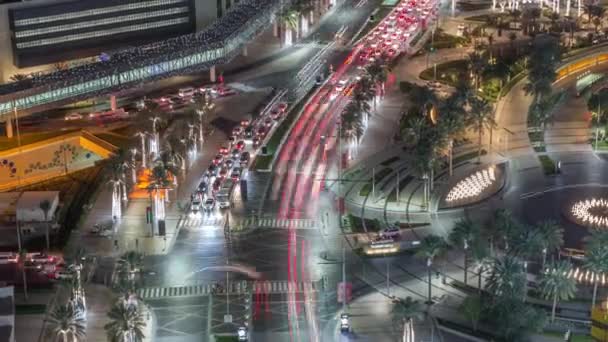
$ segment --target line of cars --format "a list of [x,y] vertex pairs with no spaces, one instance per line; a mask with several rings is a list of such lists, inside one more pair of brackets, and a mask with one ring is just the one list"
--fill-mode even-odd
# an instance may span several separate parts
[[[386,59],[392,59],[399,55],[402,51],[406,51],[408,46],[412,40],[421,29],[426,27],[428,22],[434,18],[437,12],[436,3],[434,0],[410,0],[401,3],[368,34],[366,38],[357,47],[347,61],[358,61],[357,69],[362,70],[367,66],[373,63],[379,58]],[[337,98],[340,94],[345,95],[349,94],[354,79],[359,79],[360,75],[354,78],[348,77],[344,77],[336,82],[329,98],[332,101]]]
[[[23,260],[23,266],[25,270],[35,271],[36,272],[45,275],[50,279],[65,279],[73,277],[73,272],[68,271],[61,257],[47,254],[43,252],[38,253],[29,253],[25,254],[25,260]],[[0,252],[0,265],[16,265],[20,262],[20,258],[19,254],[12,252]]]
[[249,166],[255,152],[260,146],[274,125],[283,118],[287,108],[287,103],[278,102],[255,120],[249,117],[241,121],[237,126],[233,128],[227,142],[221,146],[202,177],[196,190],[191,196],[190,215],[197,216],[203,213],[212,214],[216,208],[216,204],[221,210],[232,206],[232,193]]
[[179,89],[177,93],[159,97],[152,100],[154,102],[158,105],[160,109],[168,111],[174,110],[185,107],[187,105],[195,102],[197,98],[208,95],[212,98],[224,97],[234,95],[237,93],[234,89],[223,85],[219,85],[215,86],[187,87]]

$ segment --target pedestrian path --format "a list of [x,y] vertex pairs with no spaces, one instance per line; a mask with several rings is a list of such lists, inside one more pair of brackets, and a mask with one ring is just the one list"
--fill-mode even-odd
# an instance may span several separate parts
[[[300,282],[278,281],[236,281],[229,284],[228,289],[228,294],[246,294],[252,291],[256,293],[277,294],[311,292],[318,292],[320,285],[316,282]],[[216,283],[205,284],[167,287],[157,287],[143,288],[138,290],[138,296],[143,300],[170,298],[181,298],[206,296],[212,294],[226,294],[224,285],[219,287],[223,290],[213,290]]]
[[316,229],[317,227],[315,220],[309,219],[288,219],[266,218],[255,219],[253,218],[249,218],[242,221],[241,225],[245,227],[254,228],[265,228],[306,229]]
[[198,228],[209,227],[223,227],[225,220],[223,216],[218,216],[212,215],[210,216],[204,215],[202,216],[186,216],[182,221],[182,227],[194,229]]

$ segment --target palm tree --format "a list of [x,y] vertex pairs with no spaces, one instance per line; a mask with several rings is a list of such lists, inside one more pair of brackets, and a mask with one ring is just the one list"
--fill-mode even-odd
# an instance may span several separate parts
[[410,296],[404,299],[400,298],[393,301],[392,314],[394,321],[399,322],[402,327],[402,342],[411,342],[415,341],[415,334],[413,324],[414,319],[422,320],[424,317],[424,310],[418,301],[413,300]]
[[374,88],[374,94],[376,95],[374,98],[374,110],[375,110],[377,99],[377,93],[376,88],[379,83],[381,87],[381,95],[385,94],[384,93],[384,87],[388,77],[388,69],[386,65],[384,60],[378,59],[366,67],[366,72],[369,76],[373,84]]
[[597,295],[597,291],[599,283],[598,276],[602,274],[608,274],[608,249],[607,245],[601,245],[597,243],[592,242],[588,242],[585,246],[585,257],[584,268],[591,272],[594,276],[594,283],[591,307],[592,310],[595,306]]
[[559,224],[551,220],[547,220],[541,222],[536,225],[535,229],[539,231],[540,235],[543,256],[542,267],[544,268],[546,261],[547,254],[556,251],[560,249],[564,242],[563,236],[564,230]]
[[487,66],[488,62],[483,53],[478,51],[475,51],[468,54],[468,62],[469,68],[473,76],[473,81],[474,89],[479,89],[481,85],[483,73]]
[[553,300],[551,321],[554,322],[557,304],[559,300],[567,300],[573,298],[576,290],[576,280],[567,275],[571,268],[571,264],[564,260],[562,260],[555,263],[553,263],[541,274],[541,278],[539,284],[542,295],[546,299],[550,299]]
[[153,211],[153,220],[155,221],[164,219],[165,215],[165,204],[164,204],[167,191],[171,184],[170,177],[167,169],[163,165],[157,164],[151,169],[150,180],[150,184],[147,191],[150,193]]
[[488,250],[486,241],[482,239],[476,238],[470,249],[470,258],[473,264],[477,266],[478,288],[478,292],[482,293],[481,292],[482,286],[482,280],[483,274],[486,268],[491,262],[490,255]]
[[584,238],[585,246],[585,250],[590,251],[588,250],[599,248],[604,248],[604,246],[608,246],[608,231],[601,229],[592,229],[589,235]]
[[462,98],[464,92],[460,91],[454,94],[445,100],[439,109],[439,116],[438,123],[439,129],[445,132],[448,140],[448,150],[449,174],[451,177],[453,173],[453,147],[454,141],[465,129],[465,116],[466,112],[464,109],[464,105],[466,100]]
[[47,252],[50,251],[50,229],[49,220],[48,216],[51,208],[51,202],[45,199],[39,203],[39,208],[42,210],[44,217],[46,229],[45,233],[46,243],[46,248]]
[[[287,45],[291,45],[298,37],[298,33],[299,22],[298,24],[300,14],[297,10],[293,9],[288,10],[283,12],[280,16],[280,22],[285,26],[285,30],[284,43]],[[293,36],[295,32],[295,40]]]
[[418,250],[415,255],[420,258],[424,258],[426,261],[427,271],[428,291],[428,295],[427,304],[432,304],[432,289],[431,276],[432,266],[435,258],[442,254],[447,250],[448,246],[444,239],[440,236],[436,235],[428,235],[422,239],[421,243]]
[[108,315],[110,322],[104,326],[109,342],[141,342],[145,339],[144,330],[146,325],[143,316],[137,306],[129,305],[125,305],[123,301],[118,301],[111,309],[108,313]]
[[[511,213],[508,209],[498,209],[494,215],[494,224],[490,227],[495,229],[494,230],[500,237],[503,241],[505,246],[505,250],[509,251],[513,237],[521,231],[521,227],[518,222],[516,222]],[[491,249],[493,249],[493,241],[494,237],[491,235]]]
[[482,152],[482,141],[483,133],[484,129],[488,129],[492,130],[496,125],[493,109],[491,104],[486,100],[482,98],[476,97],[470,102],[471,108],[469,115],[469,119],[470,123],[478,133],[478,152],[477,163],[480,163],[480,160]]
[[127,290],[132,290],[134,286],[137,276],[140,275],[143,265],[143,255],[135,251],[128,251],[121,256],[117,261],[116,266],[116,273],[119,277],[119,283],[125,285],[126,285]]
[[481,227],[469,219],[462,219],[455,224],[453,228],[448,237],[448,239],[452,245],[464,249],[464,281],[465,285],[467,284],[468,274],[468,268],[469,250],[475,242],[475,240],[479,238],[481,234]]
[[140,131],[135,134],[135,135],[140,138],[141,142],[141,151],[140,151],[142,158],[142,167],[145,168],[147,167],[146,148],[146,139],[147,133],[144,131]]
[[85,326],[85,320],[80,311],[72,305],[68,304],[56,307],[51,313],[49,319],[55,339],[61,336],[63,341],[64,342],[68,342],[69,340],[76,341],[79,339],[83,339],[86,335]]
[[197,115],[197,122],[199,126],[199,141],[201,145],[201,151],[203,146],[204,140],[204,129],[206,117],[210,114],[214,106],[208,93],[205,92],[204,96],[196,98],[194,105],[195,111],[194,111]]
[[515,48],[514,45],[517,38],[517,34],[514,32],[510,32],[508,36],[510,46],[512,51],[515,52]]
[[508,255],[504,256],[506,257],[494,260],[492,270],[486,284],[486,288],[489,292],[498,297],[520,299],[525,290],[526,275],[523,271],[522,263],[518,258]]
[[556,78],[556,67],[560,60],[560,52],[559,41],[555,38],[548,35],[536,36],[533,43],[531,52],[528,61],[528,80],[524,87],[525,92],[534,96],[537,104],[546,96],[550,94],[552,90],[552,85]]

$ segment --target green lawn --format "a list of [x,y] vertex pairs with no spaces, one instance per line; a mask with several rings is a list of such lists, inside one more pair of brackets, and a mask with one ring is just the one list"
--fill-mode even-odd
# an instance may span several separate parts
[[545,155],[538,156],[538,157],[542,167],[545,175],[552,175],[556,173],[556,165],[555,163],[549,156]]
[[[465,60],[457,60],[451,61],[445,63],[437,64],[436,69],[437,81],[453,86],[456,86],[460,74],[468,69],[468,62]],[[424,80],[433,80],[434,76],[434,69],[431,65],[431,67],[421,72],[419,77]]]
[[394,170],[391,168],[385,168],[378,172],[374,175],[374,178],[369,180],[369,183],[366,183],[360,191],[359,195],[362,196],[368,196],[372,191],[372,181],[375,180],[376,186],[377,186],[380,181]]
[[[351,224],[351,229],[353,233],[363,233],[366,231],[363,227],[363,221],[361,218],[348,214],[348,218]],[[377,232],[382,229],[381,222],[377,219],[372,220],[368,219],[365,219],[365,227],[368,232]]]
[[[571,337],[571,342],[594,342],[594,339],[590,336],[588,335],[574,334]],[[553,332],[544,332],[543,335],[553,337],[560,338],[560,341],[563,340],[564,335],[563,333]]]
[[[22,146],[53,138],[66,134],[68,134],[77,131],[77,129],[71,129],[73,130],[59,131],[52,131],[36,133],[29,133],[21,134],[20,137],[21,144]],[[18,147],[18,140],[16,134],[10,139],[5,136],[0,137],[0,151],[6,150]]]
[[216,336],[214,337],[216,342],[238,342],[238,337],[236,336]]
[[[436,49],[440,49],[461,47],[466,45],[470,43],[468,39],[464,37],[460,37],[452,35],[445,33],[442,29],[438,29],[435,33],[432,46]],[[431,46],[431,40],[428,40],[425,45],[425,49],[428,50]]]

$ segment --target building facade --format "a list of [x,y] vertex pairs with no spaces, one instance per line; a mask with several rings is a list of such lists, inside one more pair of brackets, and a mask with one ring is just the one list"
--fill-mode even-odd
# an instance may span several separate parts
[[60,67],[67,67],[71,63],[85,63],[92,58],[103,58],[103,54],[126,47],[148,43],[191,33],[202,29],[223,15],[238,0],[39,0],[0,4],[0,81],[8,82],[14,74],[26,75],[32,73]]

